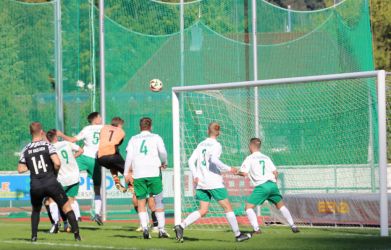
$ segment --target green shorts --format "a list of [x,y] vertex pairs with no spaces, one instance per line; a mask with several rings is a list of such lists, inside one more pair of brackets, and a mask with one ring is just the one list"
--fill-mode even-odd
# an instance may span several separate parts
[[212,189],[208,190],[204,189],[197,189],[196,192],[196,199],[200,201],[209,202],[210,202],[212,197],[217,201],[223,200],[228,198],[228,193],[226,189],[227,188],[218,188],[216,189]]
[[149,197],[151,195],[156,195],[160,194],[163,190],[162,180],[160,176],[158,177],[152,177],[144,178],[134,179],[134,189],[137,199],[145,199]]
[[269,181],[267,182],[262,184],[255,187],[253,191],[249,197],[248,196],[247,202],[254,205],[259,205],[263,204],[266,199],[274,204],[275,204],[279,203],[282,199],[282,195],[281,195],[277,185],[275,182]]
[[73,198],[77,196],[79,188],[79,183],[80,185],[79,181],[78,183],[73,184],[69,186],[63,186],[63,188],[68,197],[69,197]]
[[94,186],[101,186],[101,168],[98,163],[96,158],[89,157],[84,155],[79,156],[81,157],[76,158],[77,163],[80,171],[87,171],[88,177],[92,178],[93,180]]

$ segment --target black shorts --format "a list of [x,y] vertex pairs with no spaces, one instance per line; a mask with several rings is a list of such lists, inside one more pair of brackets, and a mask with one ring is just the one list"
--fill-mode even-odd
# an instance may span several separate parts
[[124,168],[125,162],[121,155],[119,154],[115,154],[111,155],[103,156],[97,159],[99,164],[104,167],[111,170],[116,170],[122,174],[124,173]]
[[68,198],[60,183],[56,180],[52,180],[47,183],[47,185],[41,186],[32,186],[30,190],[31,203],[33,207],[38,207],[42,206],[43,201],[45,197],[49,197],[51,198],[56,202],[60,209],[65,205],[68,200]]

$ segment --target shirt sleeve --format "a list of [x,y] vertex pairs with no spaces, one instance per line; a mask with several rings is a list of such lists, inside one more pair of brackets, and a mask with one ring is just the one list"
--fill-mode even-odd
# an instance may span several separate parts
[[213,150],[211,154],[210,161],[212,164],[216,165],[216,166],[220,171],[227,172],[231,170],[231,169],[232,168],[225,164],[219,159],[222,153],[222,149],[221,144],[218,144]]
[[129,173],[130,168],[131,170],[131,165],[133,158],[133,149],[132,140],[130,140],[128,144],[126,149],[127,153],[125,163],[125,167],[124,174],[125,178]]
[[247,173],[249,172],[250,168],[250,163],[248,159],[246,159],[242,164],[240,168],[240,172]]
[[24,164],[26,164],[25,155],[24,156],[26,148],[24,148],[20,154],[19,163]]
[[57,151],[54,145],[49,143],[48,142],[49,155],[57,154]]
[[193,179],[197,177],[198,177],[197,174],[196,162],[198,153],[198,148],[196,148],[193,152],[191,156],[188,161],[189,168],[192,174],[193,178]]
[[79,134],[74,137],[79,141],[84,140],[86,135],[85,129],[87,128],[83,128],[79,133]]
[[70,144],[72,151],[79,151],[80,150],[80,146],[78,146],[78,145],[74,143],[70,143]]
[[269,159],[268,159],[267,163],[269,164],[271,171],[276,171],[277,170],[273,162]]
[[162,163],[166,163],[167,165],[167,153],[163,140],[159,135],[158,137],[157,144],[158,154],[159,152],[159,157]]

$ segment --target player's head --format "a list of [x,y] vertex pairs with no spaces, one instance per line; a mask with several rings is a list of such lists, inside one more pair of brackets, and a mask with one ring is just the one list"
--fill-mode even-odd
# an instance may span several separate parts
[[56,129],[53,129],[49,130],[46,134],[46,136],[47,140],[51,143],[56,143],[58,140],[57,133]]
[[152,122],[151,118],[145,117],[140,119],[140,130],[143,131],[151,131],[152,129]]
[[102,118],[100,114],[98,113],[100,112],[93,112],[91,113],[87,116],[87,118],[88,122],[93,125],[97,125],[102,124]]
[[209,124],[208,129],[208,133],[209,137],[218,137],[220,134],[220,126],[217,122],[213,122]]
[[39,138],[43,139],[44,137],[44,132],[42,128],[42,126],[40,122],[32,122],[29,126],[30,133],[33,138]]
[[249,148],[250,152],[252,153],[260,151],[262,142],[261,141],[259,138],[252,138],[250,139]]
[[120,127],[121,129],[124,123],[124,120],[119,117],[114,117],[113,119],[112,117],[111,125],[115,127]]

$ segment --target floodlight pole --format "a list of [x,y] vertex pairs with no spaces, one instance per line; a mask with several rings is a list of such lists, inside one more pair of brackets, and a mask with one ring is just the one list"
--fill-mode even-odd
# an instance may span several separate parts
[[[106,121],[106,116],[105,93],[105,55],[104,22],[104,0],[99,0],[99,22],[100,32],[99,36],[100,44],[100,89],[101,93],[100,98],[100,111],[103,123],[104,125]],[[101,167],[102,171],[101,191],[102,205],[102,218],[105,222],[107,218],[107,207],[106,184],[106,172],[104,167]]]
[[55,81],[56,103],[56,128],[64,132],[64,116],[63,93],[63,85],[62,62],[62,37],[61,28],[62,30],[61,23],[61,0],[57,0],[54,2],[55,32],[55,42],[54,40],[55,46]]

